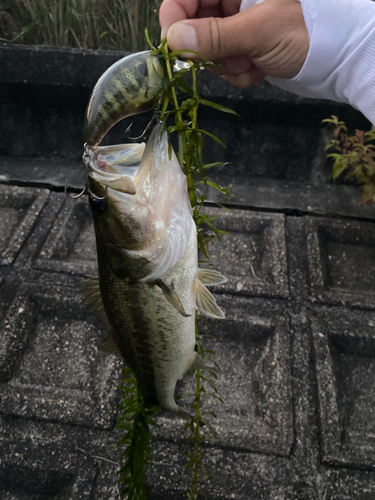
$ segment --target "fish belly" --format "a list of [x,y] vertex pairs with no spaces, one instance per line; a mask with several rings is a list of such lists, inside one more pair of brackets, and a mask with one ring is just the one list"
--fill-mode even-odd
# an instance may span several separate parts
[[119,279],[108,267],[99,265],[100,286],[103,304],[112,328],[113,336],[117,346],[126,362],[133,370],[145,400],[148,403],[155,404],[174,411],[179,410],[174,398],[176,383],[182,376],[194,357],[195,337],[195,308],[192,290],[193,282],[197,272],[197,257],[195,234],[185,254],[172,269],[161,278],[176,291],[189,317],[184,317],[167,301],[159,287],[152,283],[138,281],[131,284],[127,280]]

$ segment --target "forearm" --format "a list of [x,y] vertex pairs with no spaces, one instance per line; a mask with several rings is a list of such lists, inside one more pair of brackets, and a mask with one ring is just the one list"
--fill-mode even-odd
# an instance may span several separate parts
[[371,122],[375,124],[375,3],[371,0],[300,0],[310,40],[309,53],[301,70],[293,79],[267,78],[271,83],[302,96],[329,99],[336,101],[347,103],[360,110]]

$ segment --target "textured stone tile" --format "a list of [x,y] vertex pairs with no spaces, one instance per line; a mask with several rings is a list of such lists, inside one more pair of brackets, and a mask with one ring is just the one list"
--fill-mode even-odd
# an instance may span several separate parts
[[17,285],[12,282],[12,280],[6,272],[2,273],[5,269],[0,267],[0,322],[2,321],[9,307],[10,300],[13,296],[17,290]]
[[64,198],[61,202],[56,218],[40,252],[36,258],[33,267],[37,269],[48,271],[82,275],[90,275],[97,274],[95,234],[90,210],[86,196],[75,200]]
[[[287,458],[248,453],[244,453],[217,448],[207,448],[205,460],[213,476],[211,480],[206,480],[200,487],[207,492],[202,494],[202,498],[211,498],[219,500],[229,499],[246,500],[318,500],[308,481],[301,481],[296,471]],[[191,484],[191,475],[187,475],[187,480],[181,481],[179,477],[181,468],[187,461],[182,452],[186,451],[186,447],[166,442],[159,442],[155,445],[153,455],[155,462],[155,467],[150,476],[150,481],[152,485],[152,499],[174,499],[183,500],[185,491]]]
[[[86,176],[86,169],[82,161],[78,156],[82,148],[81,147],[76,158],[65,160],[54,157],[50,158],[46,157],[28,157],[0,156],[0,178],[1,182],[16,183],[21,184],[27,182],[29,186],[33,185],[50,189],[57,188],[63,188],[66,183],[69,187],[81,190],[85,184]],[[33,137],[29,137],[30,142],[30,146],[35,148],[35,142],[33,142]],[[32,122],[35,126],[35,120],[31,117]],[[21,149],[20,154],[27,152]],[[25,142],[22,143],[25,147]]]
[[[238,449],[288,456],[294,440],[290,355],[289,322],[282,312],[271,313],[269,304],[231,296],[219,296],[219,302],[228,315],[225,320],[207,322],[207,327],[202,329],[203,334],[216,336],[216,340],[209,337],[204,338],[204,346],[214,351],[221,369],[215,384],[218,396],[223,399],[223,404],[213,398],[203,398],[203,410],[212,411],[218,416],[211,421],[217,433],[216,445],[234,447]],[[162,427],[158,432],[166,438],[173,436],[178,440],[181,428],[172,417],[159,417]],[[189,375],[181,381],[180,392],[187,394],[195,393],[194,377]],[[189,397],[181,399],[180,405],[188,409],[190,405]],[[213,393],[212,389],[207,384],[206,391]]]
[[40,189],[35,189],[4,185],[0,185],[0,266],[5,266],[13,263],[29,235],[49,195],[49,191]]
[[368,222],[307,218],[307,233],[309,268],[312,298],[317,301],[335,304],[346,303],[353,305],[373,308],[375,304],[375,225]]
[[373,500],[375,497],[375,473],[370,471],[353,470],[348,468],[324,468],[321,472],[318,482],[320,497],[325,500]]
[[23,451],[21,446],[16,446],[11,460],[1,461],[0,468],[0,497],[4,500],[19,500],[40,499],[47,500],[51,499],[72,500],[87,499],[91,498],[91,490],[95,475],[95,469],[87,467],[76,473],[69,470],[69,464],[67,461],[66,468],[59,468],[55,465],[56,455],[59,450],[52,448],[46,451],[45,447],[38,453],[41,458],[35,462],[35,451],[31,454]]
[[[63,429],[57,424],[41,426],[25,419],[15,419],[14,421],[0,418],[0,433],[1,449],[0,472],[0,499],[5,500],[47,500],[51,499],[70,500],[90,499],[98,468],[94,457],[87,455],[74,443],[76,431],[72,428]],[[81,429],[80,434],[90,442],[90,433]]]
[[0,353],[0,390],[3,401],[3,412],[6,414],[109,428],[114,424],[117,398],[115,378],[119,376],[119,361],[98,351],[97,347],[105,336],[105,329],[82,302],[78,293],[68,288],[49,287],[27,284],[23,284],[4,321],[1,332]]
[[312,319],[312,330],[314,342],[318,388],[321,441],[321,456],[323,461],[332,465],[344,464],[354,468],[375,468],[375,313],[366,312],[356,313],[341,309],[330,309],[316,313]]
[[305,217],[286,216],[285,222],[287,255],[288,276],[291,298],[292,298],[299,302],[310,298],[310,291],[308,275],[308,262],[307,253],[306,230],[306,221]]
[[244,295],[278,297],[284,298],[289,296],[285,237],[284,216],[279,214],[260,213],[241,210],[227,210],[210,208],[203,211],[210,217],[217,217],[215,225],[228,233],[222,237],[220,242],[217,237],[208,246],[208,253],[214,266],[217,266],[221,273],[227,277],[228,282],[215,288],[224,292],[237,293]]
[[320,466],[320,453],[318,442],[319,434],[318,430],[315,371],[312,361],[313,351],[309,319],[310,311],[303,308],[295,308],[289,310],[290,320],[290,333],[292,368],[292,385],[294,420],[295,440],[290,460],[295,463],[302,477],[313,477]]

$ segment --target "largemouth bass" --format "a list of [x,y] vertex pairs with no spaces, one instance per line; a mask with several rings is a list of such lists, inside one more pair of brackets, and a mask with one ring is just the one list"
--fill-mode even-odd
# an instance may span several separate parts
[[187,413],[176,404],[174,396],[176,383],[188,369],[207,368],[206,362],[195,353],[195,309],[211,317],[223,319],[224,315],[206,286],[223,282],[227,279],[215,270],[198,269],[197,233],[187,192],[187,182],[174,153],[169,160],[167,133],[161,134],[161,126],[157,124],[147,144],[130,144],[95,148],[86,147],[84,160],[88,167],[91,205],[95,227],[99,273],[99,279],[90,279],[85,288],[86,302],[110,324],[111,331],[99,349],[122,356],[134,373],[146,403],[160,406],[186,417]]

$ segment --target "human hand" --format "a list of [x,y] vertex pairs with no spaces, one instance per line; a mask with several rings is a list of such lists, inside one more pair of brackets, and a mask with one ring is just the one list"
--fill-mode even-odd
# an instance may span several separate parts
[[[250,7],[240,12],[240,0],[163,0],[160,11],[160,22],[163,36],[167,36],[168,44],[172,50],[189,49],[200,53],[211,61],[224,63],[212,70],[216,73],[224,75],[227,80],[239,87],[247,87],[257,83],[267,76],[286,78],[292,78],[301,70],[309,49],[309,40],[299,0],[268,0]],[[255,4],[255,0],[244,0],[247,5]]]

